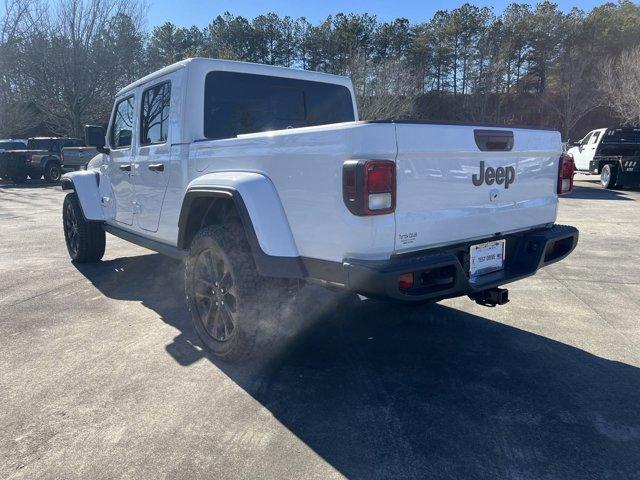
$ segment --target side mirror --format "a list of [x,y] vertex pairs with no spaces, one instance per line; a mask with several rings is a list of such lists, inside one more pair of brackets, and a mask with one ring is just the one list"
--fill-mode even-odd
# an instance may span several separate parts
[[95,147],[99,153],[109,153],[109,150],[105,148],[105,130],[102,126],[90,125],[85,125],[85,144],[88,146]]

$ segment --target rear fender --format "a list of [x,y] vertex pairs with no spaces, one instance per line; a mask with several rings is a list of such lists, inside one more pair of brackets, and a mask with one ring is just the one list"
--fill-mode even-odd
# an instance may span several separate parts
[[100,174],[96,171],[75,171],[63,175],[61,179],[61,185],[63,190],[75,190],[80,202],[84,216],[87,220],[98,221],[104,221],[105,217],[101,205],[99,190]]
[[208,196],[215,197],[224,197],[232,199],[245,231],[259,273],[266,276],[287,277],[304,277],[304,271],[293,236],[278,194],[271,180],[264,175],[253,172],[218,172],[204,175],[192,181],[187,188],[180,215],[178,241],[178,248],[188,249],[190,233],[186,230],[189,223],[190,207],[195,199]]
[[59,157],[55,156],[45,156],[41,158],[40,163],[40,167],[43,171],[46,170],[48,164],[53,162],[58,164],[61,165],[61,162]]

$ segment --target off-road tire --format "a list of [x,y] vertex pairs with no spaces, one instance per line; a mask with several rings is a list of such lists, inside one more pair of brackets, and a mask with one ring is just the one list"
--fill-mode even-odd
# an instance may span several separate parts
[[187,304],[195,331],[207,349],[225,360],[236,362],[247,359],[258,342],[262,317],[268,315],[274,300],[268,296],[270,282],[258,274],[242,226],[238,223],[226,223],[205,227],[197,233],[191,244],[186,262],[185,275],[185,291]]
[[46,181],[51,183],[55,183],[59,182],[62,175],[62,170],[61,165],[54,161],[50,161],[46,166],[44,173],[44,177]]
[[89,221],[85,219],[79,200],[76,193],[72,192],[65,197],[63,205],[63,225],[65,240],[68,252],[73,262],[80,263],[86,263],[98,261],[104,256],[106,242],[105,233],[100,222]]
[[609,164],[605,164],[601,171],[601,178],[600,182],[603,188],[608,189],[615,189],[621,186],[617,183],[618,175],[618,168],[614,165]]

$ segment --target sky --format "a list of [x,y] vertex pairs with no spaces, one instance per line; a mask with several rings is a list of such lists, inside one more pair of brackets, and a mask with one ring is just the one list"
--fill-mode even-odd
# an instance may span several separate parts
[[[461,5],[466,1],[421,0],[246,0],[148,0],[149,4],[147,19],[148,26],[152,27],[169,21],[179,26],[194,26],[205,27],[214,17],[227,11],[250,19],[258,15],[272,11],[282,16],[288,15],[294,18],[305,16],[311,23],[316,23],[329,15],[340,12],[349,13],[368,13],[375,16],[383,22],[400,17],[408,18],[412,23],[429,20],[435,11],[442,9],[450,10]],[[588,11],[595,6],[605,3],[606,0],[587,0],[577,1],[555,0],[562,10],[567,11],[576,6]],[[471,3],[480,6],[492,6],[497,15],[512,1],[499,0],[487,1],[467,0]],[[523,3],[527,0],[519,0]]]

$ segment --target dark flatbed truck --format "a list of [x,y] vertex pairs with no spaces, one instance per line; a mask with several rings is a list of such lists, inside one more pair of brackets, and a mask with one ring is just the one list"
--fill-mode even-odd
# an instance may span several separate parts
[[596,149],[594,157],[589,163],[589,171],[593,174],[600,174],[602,188],[611,189],[626,187],[640,187],[640,128],[619,128],[617,129],[607,129]]
[[594,174],[601,174],[601,183],[604,188],[611,189],[625,187],[640,187],[640,156],[624,156],[602,156],[594,158],[590,163],[590,172]]

